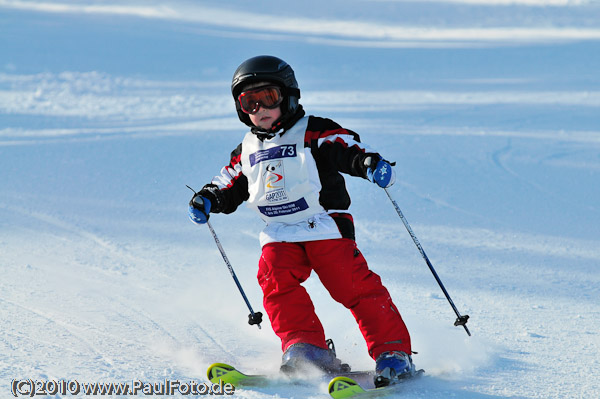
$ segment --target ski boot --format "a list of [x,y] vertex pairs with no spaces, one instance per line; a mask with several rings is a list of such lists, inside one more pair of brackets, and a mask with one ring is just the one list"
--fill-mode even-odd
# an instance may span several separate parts
[[350,371],[350,365],[340,362],[342,361],[336,357],[335,348],[331,339],[326,340],[328,347],[327,349],[310,344],[304,343],[299,343],[293,344],[287,348],[282,357],[282,363],[280,368],[281,372],[291,376],[300,374],[303,375],[313,367],[328,374],[334,374],[348,372]]
[[412,362],[411,356],[403,352],[391,351],[393,352],[384,352],[376,359],[376,369],[374,381],[376,387],[381,387],[393,384],[405,378],[414,376],[416,372],[415,367]]

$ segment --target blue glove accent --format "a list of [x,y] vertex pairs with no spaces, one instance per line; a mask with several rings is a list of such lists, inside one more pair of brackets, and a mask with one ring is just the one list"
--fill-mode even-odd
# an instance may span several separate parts
[[191,221],[197,224],[205,224],[208,220],[211,207],[211,202],[206,198],[196,194],[190,202],[189,207],[189,217]]
[[387,188],[394,184],[395,180],[395,172],[393,169],[391,164],[387,161],[380,159],[377,163],[374,168],[368,167],[367,172],[367,176],[368,180],[374,183],[383,188]]

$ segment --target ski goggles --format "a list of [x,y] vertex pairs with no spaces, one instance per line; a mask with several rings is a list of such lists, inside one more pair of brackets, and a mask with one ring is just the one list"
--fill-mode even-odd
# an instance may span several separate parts
[[247,114],[256,114],[260,107],[270,109],[274,109],[282,103],[283,99],[280,88],[276,86],[268,86],[242,92],[237,98],[243,112]]

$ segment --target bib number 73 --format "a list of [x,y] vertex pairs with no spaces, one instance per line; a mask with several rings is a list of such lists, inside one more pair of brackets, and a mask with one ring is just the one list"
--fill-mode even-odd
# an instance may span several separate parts
[[281,151],[280,156],[282,157],[295,157],[296,155],[296,146],[294,145],[283,145],[279,147]]

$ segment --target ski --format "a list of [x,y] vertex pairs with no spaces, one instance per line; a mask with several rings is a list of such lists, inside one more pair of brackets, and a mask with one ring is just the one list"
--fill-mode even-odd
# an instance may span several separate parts
[[[222,381],[224,384],[229,383],[236,387],[262,387],[279,383],[285,383],[300,384],[310,382],[305,379],[299,378],[294,378],[281,374],[278,376],[273,376],[258,374],[247,374],[237,369],[231,365],[223,363],[214,363],[207,368],[207,378],[213,383],[219,383]],[[373,386],[373,381],[374,371],[349,371],[335,374],[336,377],[342,376],[350,378],[357,383],[363,386]],[[324,382],[332,378],[332,374],[323,374]]]
[[383,395],[390,393],[399,388],[403,381],[420,377],[424,372],[424,370],[418,370],[416,373],[394,384],[377,388],[364,386],[362,385],[354,379],[348,376],[337,376],[331,380],[328,386],[328,392],[333,399],[339,399],[361,397],[376,395],[376,396]]
[[242,373],[233,366],[223,363],[214,363],[207,368],[207,378],[213,383],[219,383],[220,381],[231,384],[236,387],[241,386],[261,386],[268,385],[271,379],[265,375],[254,375]]

